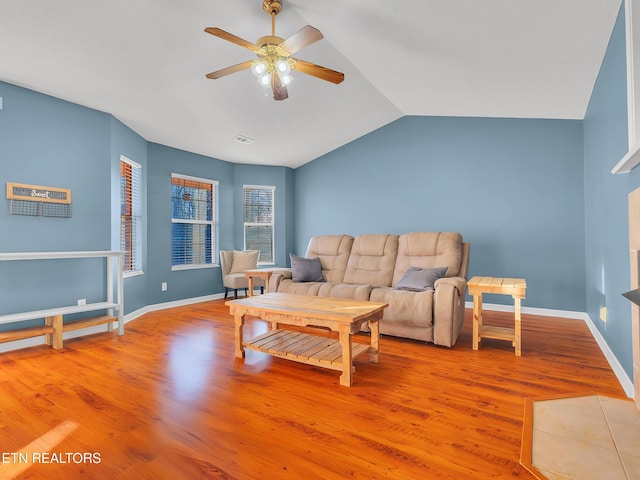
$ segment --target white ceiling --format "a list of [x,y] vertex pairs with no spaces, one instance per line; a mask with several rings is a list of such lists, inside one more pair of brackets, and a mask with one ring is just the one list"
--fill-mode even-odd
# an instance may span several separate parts
[[[112,114],[147,140],[232,162],[298,167],[405,115],[583,119],[622,0],[283,0],[283,9],[276,19],[276,35],[286,38],[308,23],[321,31],[325,38],[295,56],[345,73],[345,80],[340,86],[298,73],[289,88],[289,99],[276,103],[246,70],[217,80],[205,79],[206,73],[253,58],[252,52],[203,32],[205,27],[218,27],[252,42],[271,32],[271,18],[262,11],[262,0],[0,0],[0,79]],[[232,139],[239,134],[256,140],[244,145]]]

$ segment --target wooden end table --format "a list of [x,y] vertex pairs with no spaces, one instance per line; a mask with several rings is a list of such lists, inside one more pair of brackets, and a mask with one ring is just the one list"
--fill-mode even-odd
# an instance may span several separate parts
[[[490,338],[511,341],[515,349],[515,356],[521,356],[521,300],[526,298],[526,283],[525,279],[519,278],[507,278],[485,277],[474,276],[467,284],[469,292],[473,297],[473,350],[478,350],[479,343],[482,338]],[[483,325],[482,314],[482,297],[483,293],[511,295],[513,297],[515,306],[515,324],[513,328]]]
[[[388,304],[384,303],[337,298],[307,296],[303,295],[278,293],[270,293],[263,295],[228,301],[224,304],[229,306],[235,321],[235,356],[243,359],[245,355],[245,347],[278,357],[340,371],[340,385],[351,386],[354,367],[352,361],[355,356],[368,351],[371,363],[379,363],[379,322]],[[275,328],[264,334],[249,340],[243,339],[243,327],[246,315],[257,316],[271,323]],[[325,327],[340,334],[337,339],[290,330],[276,328],[280,325]],[[368,322],[371,332],[369,345],[352,342],[352,335],[358,332],[363,322]]]
[[283,270],[283,268],[274,267],[272,268],[257,269],[247,270],[243,272],[248,280],[248,295],[253,297],[254,278],[262,278],[265,282],[265,288],[264,292],[269,294],[269,281],[271,277],[275,272]]

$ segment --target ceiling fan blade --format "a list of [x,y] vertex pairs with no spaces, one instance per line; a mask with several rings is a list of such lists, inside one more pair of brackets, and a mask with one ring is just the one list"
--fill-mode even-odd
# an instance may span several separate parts
[[317,29],[311,26],[307,25],[279,44],[279,46],[291,54],[293,54],[306,47],[322,39],[323,37],[322,33]]
[[212,79],[217,79],[230,74],[243,70],[251,68],[253,61],[246,61],[241,63],[221,69],[210,73],[206,75],[207,78]]
[[205,32],[228,41],[237,45],[255,52],[261,48],[253,43],[236,36],[221,29],[216,27],[209,27],[205,28]]
[[341,83],[344,79],[344,74],[340,72],[324,67],[303,60],[295,59],[295,63],[293,69],[296,71],[307,74],[332,83],[337,84]]
[[272,76],[272,84],[273,96],[274,100],[284,100],[288,98],[288,92],[286,86],[282,85],[280,77],[276,72]]

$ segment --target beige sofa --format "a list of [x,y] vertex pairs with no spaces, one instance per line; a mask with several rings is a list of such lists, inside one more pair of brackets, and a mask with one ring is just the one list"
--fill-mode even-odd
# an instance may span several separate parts
[[[416,232],[401,235],[385,234],[370,234],[353,237],[346,235],[331,235],[311,237],[304,258],[320,258],[323,282],[294,282],[290,271],[284,271],[274,274],[270,279],[269,290],[278,292],[388,302],[380,328],[382,334],[419,340],[449,347],[453,346],[458,338],[464,319],[464,310],[469,257],[469,243],[463,242],[460,233],[448,232]],[[396,288],[410,266],[425,269],[448,267],[445,276],[436,280],[433,288],[422,291],[401,290]]]

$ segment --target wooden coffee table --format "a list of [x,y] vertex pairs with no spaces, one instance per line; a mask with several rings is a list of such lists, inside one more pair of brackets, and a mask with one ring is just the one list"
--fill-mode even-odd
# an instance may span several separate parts
[[[340,371],[340,385],[352,386],[353,358],[364,352],[368,352],[370,361],[374,363],[379,363],[379,322],[388,304],[385,303],[279,293],[268,293],[263,295],[228,301],[226,303],[235,319],[235,356],[243,359],[245,355],[245,347],[290,360]],[[269,332],[249,340],[243,340],[243,327],[246,315],[256,316],[272,323],[272,328]],[[279,329],[279,325],[326,327],[339,333],[339,340],[294,330]],[[363,322],[368,322],[371,332],[369,345],[352,342],[352,335],[358,332]]]

